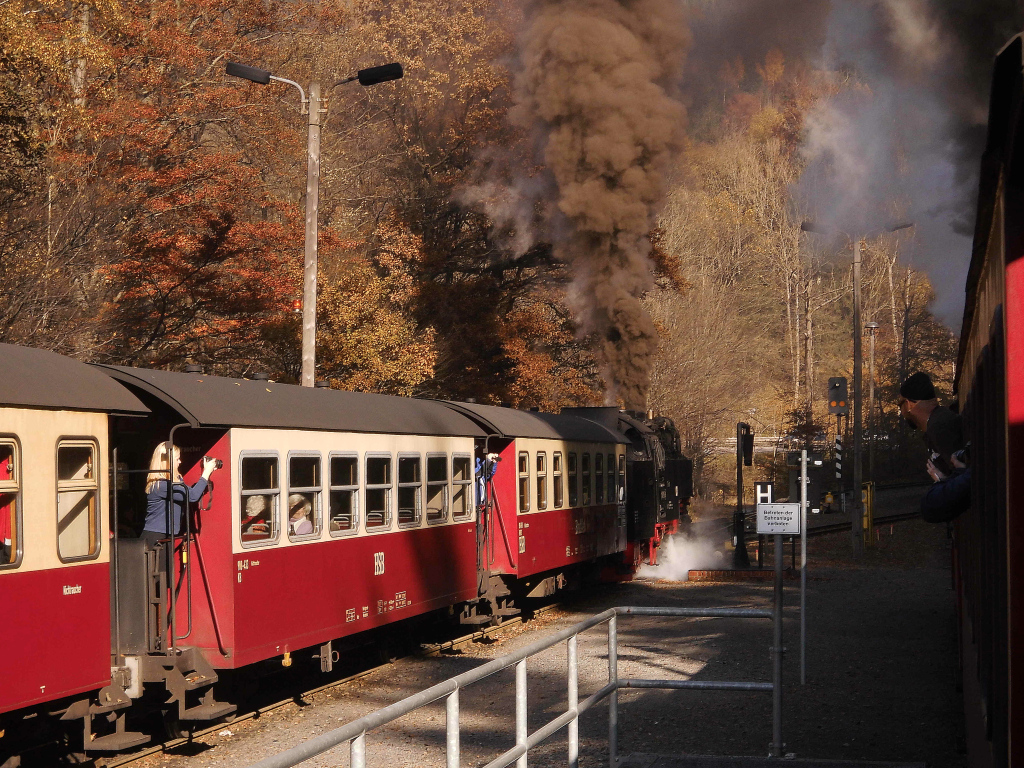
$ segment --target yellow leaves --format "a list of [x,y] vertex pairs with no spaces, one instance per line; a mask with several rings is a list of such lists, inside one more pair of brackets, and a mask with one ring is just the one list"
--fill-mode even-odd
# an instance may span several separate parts
[[371,391],[408,396],[415,394],[422,383],[433,375],[437,354],[434,329],[418,327],[406,311],[412,284],[406,265],[412,255],[415,239],[391,226],[385,235],[387,247],[382,249],[382,269],[378,272],[364,256],[354,253],[337,265],[335,281],[324,281],[318,306],[318,357],[321,370],[327,372],[333,386],[349,390]]
[[771,139],[782,137],[786,124],[785,116],[774,107],[769,106],[762,109],[750,118],[748,133],[752,140],[759,143],[763,143]]
[[79,59],[94,62],[108,61],[109,55],[106,45],[97,31],[97,19],[101,18],[106,31],[119,25],[122,19],[121,5],[115,0],[96,0],[88,5],[70,5],[62,1],[50,0],[9,0],[0,4],[0,37],[3,41],[3,55],[12,65],[38,68],[46,76],[68,84],[73,74],[69,62]]

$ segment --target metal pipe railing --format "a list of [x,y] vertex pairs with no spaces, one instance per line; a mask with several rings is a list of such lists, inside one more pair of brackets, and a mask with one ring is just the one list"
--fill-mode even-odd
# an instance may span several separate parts
[[[509,667],[515,667],[516,715],[515,746],[487,764],[486,768],[505,768],[516,762],[517,768],[527,768],[528,751],[568,725],[568,765],[577,768],[579,752],[578,717],[605,699],[609,697],[609,760],[613,768],[617,761],[618,709],[618,690],[623,689],[682,689],[756,691],[776,691],[775,683],[716,681],[626,679],[618,678],[618,615],[702,618],[766,618],[781,622],[781,612],[762,609],[655,607],[614,607],[509,654],[442,682],[352,722],[253,764],[250,768],[289,768],[345,743],[350,743],[350,768],[366,768],[366,733],[442,698],[446,699],[446,768],[460,768],[459,692],[464,688]],[[568,706],[566,711],[530,735],[528,727],[527,658],[567,640]],[[581,703],[578,699],[578,634],[606,622],[608,626],[608,683]],[[781,728],[781,712],[773,712],[773,724]],[[781,705],[781,696],[774,699]]]

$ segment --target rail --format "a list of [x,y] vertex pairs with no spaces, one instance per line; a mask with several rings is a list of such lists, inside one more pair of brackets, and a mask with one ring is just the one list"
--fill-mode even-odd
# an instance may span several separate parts
[[[366,733],[445,697],[446,703],[446,768],[460,768],[459,694],[462,689],[500,671],[515,667],[515,746],[487,764],[486,768],[504,768],[515,763],[518,768],[526,768],[529,750],[549,738],[564,727],[568,727],[568,765],[572,768],[578,766],[579,746],[578,721],[580,716],[604,699],[609,697],[609,764],[613,768],[617,765],[618,711],[617,693],[623,689],[687,689],[773,692],[773,755],[781,757],[781,569],[774,610],[761,609],[653,607],[614,607],[510,654],[498,658],[363,717],[254,764],[250,768],[290,768],[345,743],[349,744],[351,768],[366,768]],[[773,618],[775,630],[772,650],[775,656],[773,682],[668,680],[619,678],[618,673],[618,616],[648,616],[704,618]],[[527,658],[567,641],[568,709],[531,734],[528,729]],[[593,694],[580,702],[578,687],[578,634],[607,622],[608,683]]]

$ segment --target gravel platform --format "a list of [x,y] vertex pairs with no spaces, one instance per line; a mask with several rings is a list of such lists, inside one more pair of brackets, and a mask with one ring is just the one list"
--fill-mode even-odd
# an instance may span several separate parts
[[[946,528],[913,520],[885,527],[881,541],[855,564],[849,556],[849,533],[829,534],[809,540],[807,686],[799,686],[799,582],[786,581],[784,738],[794,766],[839,766],[838,760],[923,763],[934,768],[961,768],[967,761],[956,749],[961,740],[961,710],[955,684],[957,654]],[[771,607],[772,586],[758,583],[709,584],[643,580],[603,590],[495,635],[491,642],[435,658],[406,658],[339,688],[325,691],[252,720],[226,724],[222,730],[169,753],[155,754],[132,764],[145,768],[193,768],[245,766],[513,650],[612,605]],[[771,695],[767,693],[644,690],[620,692],[619,754],[638,758],[628,765],[681,768],[701,763],[663,760],[656,755],[766,756],[771,734]],[[628,677],[771,681],[771,623],[762,619],[674,619],[622,616],[619,620],[619,675]],[[508,670],[462,692],[462,765],[477,767],[514,745],[513,672]],[[444,765],[444,701],[405,717],[367,736],[367,765],[392,767]],[[531,731],[561,713],[566,705],[566,652],[564,643],[529,661]],[[580,699],[601,687],[607,680],[606,632],[599,627],[580,636]],[[581,719],[581,766],[607,766],[607,706],[602,703]],[[530,753],[531,766],[565,765],[565,730]],[[348,749],[342,746],[302,764],[322,768],[348,765]],[[760,761],[731,764],[731,768],[764,764]]]

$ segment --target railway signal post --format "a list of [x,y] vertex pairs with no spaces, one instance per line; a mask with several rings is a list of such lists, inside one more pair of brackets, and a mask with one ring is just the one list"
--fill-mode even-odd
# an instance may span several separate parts
[[746,568],[750,566],[749,556],[745,544],[745,515],[743,503],[743,465],[752,466],[753,446],[754,434],[749,424],[741,422],[737,423],[736,440],[737,480],[737,507],[733,518],[734,568]]
[[845,497],[842,480],[842,417],[849,415],[849,405],[847,383],[846,377],[831,377],[828,382],[828,409],[830,414],[836,415],[837,424],[835,442],[835,475],[837,488],[840,500],[840,510],[845,512]]

